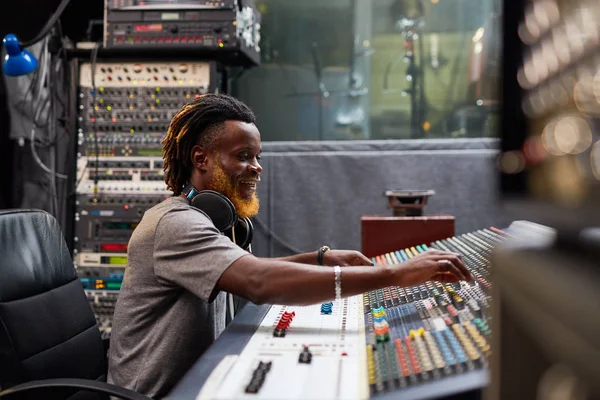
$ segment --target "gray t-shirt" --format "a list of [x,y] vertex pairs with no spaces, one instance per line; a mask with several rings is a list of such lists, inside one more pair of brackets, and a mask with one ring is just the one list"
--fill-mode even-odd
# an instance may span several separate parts
[[216,229],[208,216],[188,204],[187,200],[181,197],[172,197],[146,211],[129,242],[128,261],[122,286],[115,309],[110,344],[108,381],[155,398],[164,397],[225,328],[225,294],[215,291],[216,285],[223,272],[235,261],[248,253],[233,243]]

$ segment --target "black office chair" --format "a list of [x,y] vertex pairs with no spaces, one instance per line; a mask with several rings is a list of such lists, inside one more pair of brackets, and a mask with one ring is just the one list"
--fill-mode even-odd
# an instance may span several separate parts
[[106,399],[109,395],[124,399],[145,400],[149,398],[130,390],[106,383],[107,365],[106,355],[96,321],[74,267],[59,225],[53,216],[41,210],[2,210],[0,214],[0,379],[0,399],[30,398],[86,400],[91,399]]

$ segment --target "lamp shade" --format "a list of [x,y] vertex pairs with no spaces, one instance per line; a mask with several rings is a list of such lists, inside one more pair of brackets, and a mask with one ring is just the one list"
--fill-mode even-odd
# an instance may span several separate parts
[[8,76],[19,76],[28,74],[34,71],[38,66],[38,60],[28,51],[21,48],[18,38],[13,34],[9,34],[4,37],[3,42],[7,53],[4,59],[3,72]]

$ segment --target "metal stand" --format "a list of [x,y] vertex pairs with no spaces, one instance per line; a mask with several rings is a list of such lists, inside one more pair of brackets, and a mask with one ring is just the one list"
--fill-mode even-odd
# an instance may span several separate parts
[[[424,63],[424,55],[423,42],[417,29],[423,26],[423,22],[420,18],[414,19],[404,18],[396,22],[396,27],[402,34],[404,38],[404,49],[405,53],[388,64],[384,76],[384,82],[383,86],[384,90],[389,90],[388,83],[389,76],[394,65],[401,59],[409,65],[405,71],[406,79],[410,84],[410,88],[402,90],[402,96],[410,96],[411,108],[411,138],[418,138],[423,137],[425,131],[423,125],[425,118],[426,103],[425,100],[423,67]],[[414,42],[418,41],[419,50],[418,63],[416,61],[415,51],[416,47]]]
[[[402,95],[409,95],[411,99],[411,137],[416,138],[424,136],[424,131],[423,127],[425,107],[424,96],[423,52],[423,43],[418,32],[418,28],[423,25],[422,19],[416,19],[414,20],[404,19],[397,23],[397,27],[402,31],[405,39],[404,45],[406,52],[404,60],[409,62],[406,72],[406,78],[410,83],[410,89],[404,90]],[[419,60],[418,65],[415,61],[415,41],[418,41],[419,51]]]

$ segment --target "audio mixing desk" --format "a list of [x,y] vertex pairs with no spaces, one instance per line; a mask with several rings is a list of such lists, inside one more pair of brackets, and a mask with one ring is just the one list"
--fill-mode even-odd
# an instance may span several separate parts
[[488,380],[488,359],[490,355],[489,300],[489,256],[492,249],[507,236],[502,232],[492,228],[458,236],[377,256],[373,260],[378,267],[404,262],[431,247],[460,253],[476,279],[470,283],[444,284],[433,282],[408,288],[390,287],[328,303],[305,306],[258,305],[248,304],[218,339],[190,370],[168,397],[175,399],[221,400],[230,399],[414,399],[437,398],[460,393],[465,394],[486,387]]

